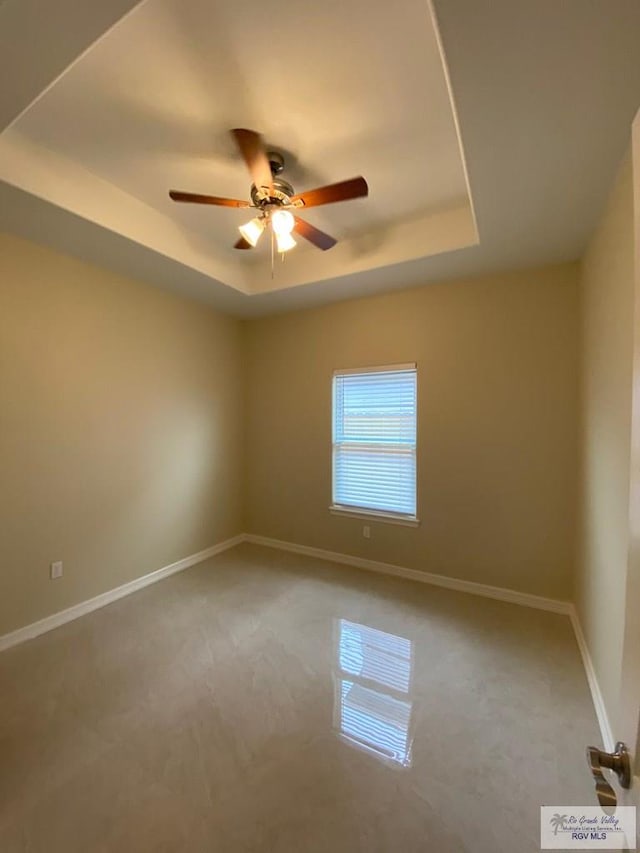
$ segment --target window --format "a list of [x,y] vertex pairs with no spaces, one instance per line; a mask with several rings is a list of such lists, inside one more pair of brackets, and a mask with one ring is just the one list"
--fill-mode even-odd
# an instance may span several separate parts
[[353,371],[335,371],[333,379],[333,510],[348,510],[411,520],[416,518],[416,407],[417,397],[416,364]]

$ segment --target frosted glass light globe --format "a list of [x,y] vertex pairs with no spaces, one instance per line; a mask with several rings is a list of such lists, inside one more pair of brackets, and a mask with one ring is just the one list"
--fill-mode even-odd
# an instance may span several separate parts
[[288,210],[278,210],[271,214],[271,222],[273,230],[276,235],[282,236],[290,234],[294,227],[295,221],[293,216]]

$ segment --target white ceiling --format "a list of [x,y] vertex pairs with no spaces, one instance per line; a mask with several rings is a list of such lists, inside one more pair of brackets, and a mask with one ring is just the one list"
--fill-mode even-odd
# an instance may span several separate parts
[[[227,131],[234,126],[256,127],[275,149],[289,152],[285,177],[300,190],[363,173],[372,187],[369,200],[329,207],[313,212],[320,227],[366,231],[418,214],[465,203],[467,192],[454,121],[432,21],[425,0],[399,0],[394,6],[362,0],[329,0],[312,4],[281,0],[276,7],[261,0],[245,0],[241,3],[213,3],[209,0],[147,0],[92,48],[13,127],[20,135],[65,157],[203,235],[217,249],[230,252],[246,212],[177,205],[168,200],[169,187],[247,199],[251,180]],[[386,59],[391,35],[399,51]],[[238,259],[249,259],[253,253],[242,252]]]
[[[240,315],[278,311],[451,277],[578,258],[601,208],[640,100],[640,2],[619,0],[605,6],[598,0],[490,0],[436,0],[436,11],[465,154],[480,241],[478,245],[447,78],[429,8],[425,0],[401,0],[392,6],[355,0],[317,4],[210,3],[199,0],[150,0],[137,6],[126,0],[56,0],[37,16],[38,0],[7,0],[0,8],[0,49],[4,80],[18,81],[0,108],[0,172],[0,226],[165,287],[178,289]],[[292,155],[286,175],[299,190],[362,173],[370,181],[370,198],[308,211],[307,218],[342,240],[331,252],[296,248],[271,282],[263,266],[230,249],[245,212],[171,205],[164,194],[169,187],[246,197],[249,182],[225,132],[232,126],[249,126],[264,132],[268,142]]]
[[[208,0],[146,0],[101,38],[5,131],[0,141],[0,169],[5,180],[204,272],[243,292],[253,293],[377,267],[429,253],[429,233],[442,232],[441,213],[448,229],[445,247],[467,245],[476,239],[462,156],[439,44],[429,6],[422,0],[401,0],[393,7],[364,0],[332,0],[312,5],[286,0],[275,9],[261,0],[213,4]],[[284,153],[287,165],[284,176],[299,191],[364,173],[370,185],[370,197],[308,211],[308,220],[342,240],[339,250],[325,255],[304,242],[271,280],[267,240],[255,252],[234,251],[238,226],[249,218],[247,211],[172,203],[169,188],[241,198],[249,197],[250,178],[228,131],[237,125],[259,129],[269,146]],[[421,220],[427,243],[416,246],[411,225]],[[436,252],[443,244],[430,239]]]

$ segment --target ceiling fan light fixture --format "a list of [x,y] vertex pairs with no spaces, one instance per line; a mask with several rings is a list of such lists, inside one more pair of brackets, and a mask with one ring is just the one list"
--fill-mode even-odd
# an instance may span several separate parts
[[265,218],[257,217],[243,225],[239,226],[239,230],[242,236],[252,247],[256,246],[258,241],[264,230],[265,226]]
[[296,241],[293,238],[290,233],[281,233],[275,232],[276,243],[278,252],[283,253],[293,248],[297,245]]
[[291,234],[295,224],[294,216],[288,210],[276,210],[271,215],[271,222],[274,233],[278,236],[284,237]]
[[368,193],[367,181],[360,176],[296,194],[293,187],[280,176],[284,166],[284,158],[279,152],[267,151],[260,133],[244,128],[234,128],[231,133],[237,148],[251,176],[250,201],[175,190],[168,191],[172,201],[236,208],[253,208],[259,211],[258,216],[239,228],[242,237],[233,245],[235,250],[255,248],[266,226],[271,225],[270,243],[273,257],[274,242],[277,242],[279,252],[286,252],[296,245],[292,231],[324,252],[337,244],[335,239],[291,212],[287,208],[295,209],[312,207],[366,197]]

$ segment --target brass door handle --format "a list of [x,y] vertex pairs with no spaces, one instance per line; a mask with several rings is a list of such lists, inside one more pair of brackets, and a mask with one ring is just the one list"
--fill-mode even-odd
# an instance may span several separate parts
[[586,754],[588,764],[595,782],[596,791],[599,803],[603,807],[614,807],[618,804],[615,791],[603,773],[603,769],[607,769],[616,773],[621,787],[627,789],[631,787],[631,766],[628,749],[623,742],[617,742],[615,752],[609,753],[592,746],[587,747]]

